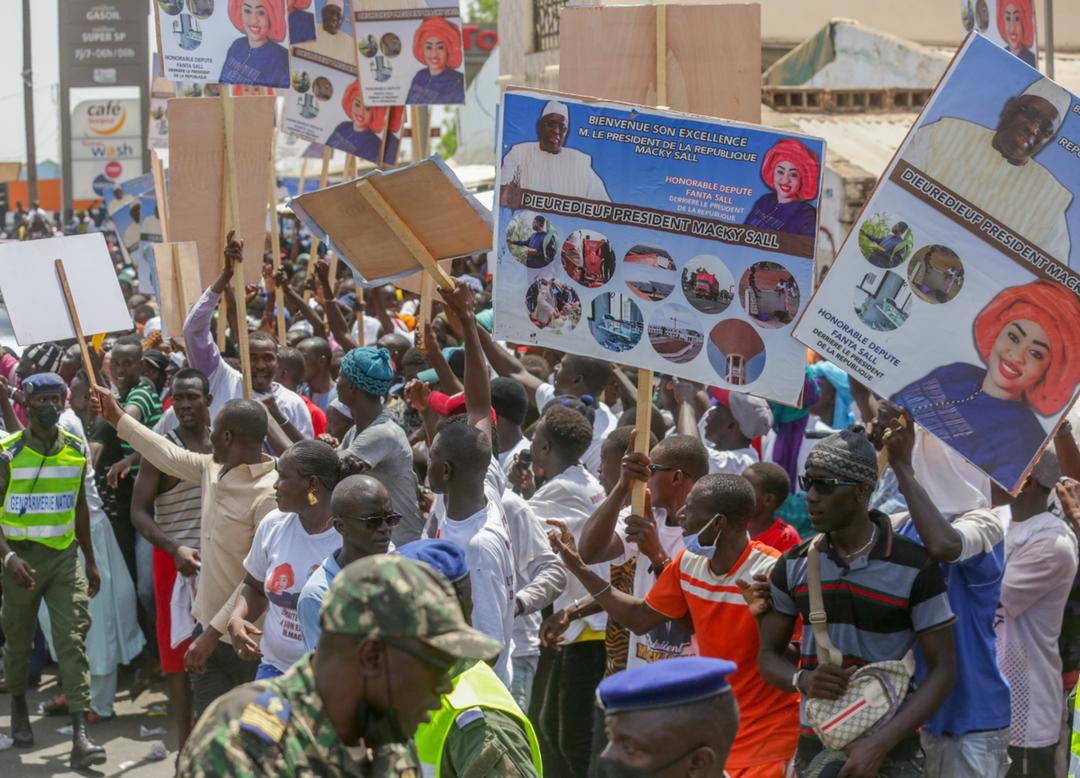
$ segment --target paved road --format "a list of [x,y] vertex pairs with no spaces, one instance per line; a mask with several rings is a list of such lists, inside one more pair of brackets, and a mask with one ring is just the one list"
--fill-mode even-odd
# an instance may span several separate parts
[[[151,705],[164,710],[167,703],[163,685],[158,685],[142,695],[136,702],[130,702],[122,678],[115,706],[116,718],[90,725],[91,738],[107,749],[108,762],[92,771],[76,772],[69,768],[70,735],[60,735],[56,730],[71,723],[68,716],[49,717],[31,716],[36,742],[35,748],[25,750],[12,748],[0,752],[0,775],[4,778],[36,778],[43,775],[58,778],[96,776],[123,776],[127,778],[167,778],[174,774],[176,744],[174,735],[141,738],[139,734],[140,726],[170,729],[168,717],[147,715]],[[59,692],[55,676],[46,675],[40,689],[29,693],[31,712],[35,711],[40,700]],[[10,735],[10,696],[0,693],[0,732]],[[149,762],[145,758],[156,740],[163,740],[170,751],[165,761]]]

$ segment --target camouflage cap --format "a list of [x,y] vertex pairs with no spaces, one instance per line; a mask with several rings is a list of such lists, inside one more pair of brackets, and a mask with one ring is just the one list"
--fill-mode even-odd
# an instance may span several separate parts
[[352,562],[336,576],[324,600],[321,612],[323,630],[334,633],[377,638],[415,638],[456,658],[485,660],[496,656],[502,648],[500,644],[467,624],[451,584],[430,565],[400,556],[375,555]]

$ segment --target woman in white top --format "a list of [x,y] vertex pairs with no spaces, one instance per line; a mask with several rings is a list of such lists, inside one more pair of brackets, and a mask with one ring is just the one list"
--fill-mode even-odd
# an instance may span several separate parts
[[[332,526],[331,495],[340,476],[338,456],[332,447],[319,441],[303,440],[292,445],[276,462],[278,478],[275,486],[278,509],[268,514],[259,525],[244,563],[246,575],[235,602],[227,627],[234,649],[243,660],[260,660],[256,680],[281,675],[305,653],[297,609],[299,595],[311,572],[341,545],[341,537]],[[266,617],[262,631],[254,624],[265,611]]]

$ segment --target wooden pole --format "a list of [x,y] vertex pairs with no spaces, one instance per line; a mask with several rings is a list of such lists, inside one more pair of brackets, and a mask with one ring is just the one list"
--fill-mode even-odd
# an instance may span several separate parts
[[424,272],[421,279],[421,295],[416,326],[416,340],[422,346],[425,342],[424,337],[425,327],[431,323],[435,282],[431,273]]
[[[226,89],[223,93],[225,177],[226,191],[223,223],[230,232],[236,230],[239,225],[239,212],[233,137],[235,110],[233,99]],[[236,307],[238,332],[234,333],[240,354],[244,399],[250,399],[252,395],[251,371],[246,312],[246,292],[242,268],[237,268],[232,280]],[[224,331],[223,325],[218,331]]]
[[[270,174],[268,182],[268,198],[270,222],[270,236],[271,262],[275,275],[281,266],[280,235],[280,228],[277,210],[278,197],[275,165],[277,140],[283,123],[284,105],[274,130],[271,148],[270,165]],[[286,341],[286,328],[284,312],[284,293],[275,282],[275,290],[274,294],[276,318],[276,331],[279,344],[284,345]]]
[[411,139],[412,161],[417,163],[422,157],[420,130],[420,112],[418,106],[409,106],[409,119],[411,127]]
[[[639,369],[637,375],[637,400],[635,426],[637,430],[634,449],[636,453],[648,454],[650,446],[653,384],[654,374],[652,370],[644,369]],[[644,516],[645,493],[646,483],[641,481],[634,481],[631,498],[631,510],[634,515]]]
[[54,263],[63,292],[68,313],[79,345],[88,379],[92,390],[98,387],[95,375],[94,366],[91,360],[85,336],[82,330],[77,310],[73,299],[62,259],[57,258]]
[[159,217],[162,233],[162,242],[166,243],[170,241],[169,218],[169,207],[162,160],[155,149],[150,151],[152,173]]
[[[365,329],[364,314],[361,314],[357,324],[357,330],[358,330],[356,339],[357,345],[361,347],[365,345]],[[356,288],[356,295],[358,302],[364,302],[364,287],[357,283]]]
[[322,162],[319,186],[320,189],[324,189],[328,186],[329,172],[329,166],[333,153],[333,149],[328,146],[323,146]]
[[[321,190],[327,188],[329,177],[329,165],[334,150],[328,146],[324,146],[323,151],[319,188]],[[311,280],[314,276],[314,272],[317,259],[317,252],[315,243],[313,242],[309,257],[307,268],[306,279]],[[304,298],[305,302],[310,301],[314,292],[310,289],[305,289],[304,294]]]
[[301,170],[299,180],[297,195],[301,195],[305,193],[306,185],[307,172],[308,158],[302,158]]
[[[273,269],[276,275],[281,266],[280,245],[280,229],[277,211],[276,178],[272,166],[269,184],[270,221],[271,227],[271,255]],[[286,341],[286,327],[284,311],[284,292],[275,282],[275,305],[277,324],[277,334],[279,344],[284,345]]]
[[[638,369],[637,392],[635,452],[647,454],[649,450],[651,427],[652,402],[654,371],[646,369]],[[660,5],[655,8],[656,14],[656,58],[657,106],[663,108],[667,103],[667,39],[666,6]],[[644,512],[646,483],[636,480],[633,486],[631,500],[631,512],[642,516]]]

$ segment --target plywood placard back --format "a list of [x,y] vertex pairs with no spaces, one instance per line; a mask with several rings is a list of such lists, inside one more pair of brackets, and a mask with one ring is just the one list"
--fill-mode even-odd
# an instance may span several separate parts
[[[212,284],[219,273],[223,262],[222,238],[224,155],[224,113],[221,99],[213,97],[175,98],[169,100],[169,153],[170,162],[169,197],[170,239],[179,242],[190,241],[197,244],[200,285],[204,288]],[[244,281],[253,285],[260,282],[266,227],[267,190],[266,182],[271,174],[271,154],[274,119],[274,98],[270,96],[234,97],[234,149],[240,232],[244,242]]]
[[[466,191],[448,168],[439,161],[431,159],[385,174],[374,173],[361,179],[372,186],[435,260],[444,260],[490,250],[492,241],[492,228],[485,209]],[[339,255],[370,284],[422,269],[406,244],[369,203],[354,181],[304,195],[292,201],[292,207],[315,233],[328,235]]]
[[159,299],[165,333],[170,337],[182,337],[183,324],[190,309],[199,298],[203,290],[199,274],[197,245],[193,242],[155,244],[153,250],[159,289]]
[[[760,90],[761,56],[760,5],[751,4],[689,5],[664,5],[666,17],[666,106],[674,110],[760,124]],[[657,105],[657,6],[597,6],[563,8],[560,23],[559,91],[645,105]]]

